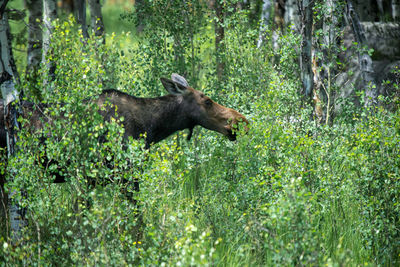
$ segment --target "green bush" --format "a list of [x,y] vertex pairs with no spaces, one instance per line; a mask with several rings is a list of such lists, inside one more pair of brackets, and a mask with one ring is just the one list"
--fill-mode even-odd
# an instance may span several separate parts
[[[144,33],[141,43],[126,47],[130,39],[128,35],[108,36],[106,46],[94,37],[83,43],[77,27],[70,21],[56,23],[51,57],[57,64],[56,76],[39,98],[51,105],[46,114],[52,118],[61,118],[46,124],[42,131],[34,133],[24,130],[20,133],[18,154],[10,161],[9,168],[18,169],[18,176],[7,188],[25,188],[26,197],[19,196],[27,211],[28,224],[21,245],[15,248],[10,245],[5,232],[1,232],[0,263],[33,265],[219,265],[224,266],[299,265],[396,265],[399,261],[399,166],[400,114],[379,109],[363,113],[355,108],[329,126],[317,126],[310,118],[311,108],[304,105],[298,93],[300,86],[297,61],[298,36],[290,32],[280,40],[279,63],[268,44],[260,50],[255,47],[256,32],[249,29],[245,15],[239,12],[230,16],[226,26],[225,53],[226,76],[222,82],[216,79],[212,43],[206,40],[213,32],[203,24],[192,36],[196,42],[185,45],[183,56],[185,65],[177,65],[173,39],[167,29],[156,30],[164,33],[156,44]],[[178,69],[189,72],[194,65],[196,71],[190,74],[190,82],[222,104],[240,110],[250,121],[248,134],[241,133],[236,142],[230,142],[220,135],[197,127],[191,142],[184,140],[185,133],[178,133],[144,151],[141,140],[123,141],[123,130],[117,122],[105,123],[92,105],[84,101],[105,88],[118,88],[133,95],[150,97],[165,94],[158,79]],[[68,179],[66,184],[51,184],[55,170],[61,172]],[[139,210],[123,193],[129,193],[139,202]],[[133,182],[137,177],[140,181],[140,192],[134,192]],[[192,57],[191,48],[196,48],[196,60]],[[35,93],[28,90],[26,94],[31,100]],[[106,136],[106,141],[100,145],[99,136]],[[43,164],[45,155],[50,160],[48,165]],[[93,180],[99,183],[93,187],[88,184]],[[107,185],[101,186],[105,179],[110,181]]]

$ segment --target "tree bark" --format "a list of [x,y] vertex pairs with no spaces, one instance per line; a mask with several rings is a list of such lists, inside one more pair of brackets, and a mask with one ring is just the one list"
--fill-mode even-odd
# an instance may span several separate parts
[[216,0],[214,4],[215,5],[214,7],[216,16],[215,25],[215,38],[216,60],[216,70],[217,76],[219,81],[222,81],[224,76],[225,66],[223,59],[224,46],[223,42],[225,34],[224,23],[224,15],[223,6],[224,4],[222,0]]
[[74,0],[74,5],[73,3],[74,9],[74,15],[78,24],[81,26],[82,34],[85,41],[88,37],[88,34],[86,20],[86,1],[82,0]]
[[399,22],[400,20],[400,0],[392,0],[392,16],[394,21]]
[[365,106],[371,106],[377,104],[377,99],[379,94],[374,77],[373,78],[374,70],[372,64],[372,60],[368,53],[363,49],[367,44],[365,36],[364,31],[357,15],[350,0],[347,0],[347,3],[345,15],[347,22],[351,27],[354,33],[355,38],[358,45],[359,50],[358,54],[359,64],[362,75],[363,82],[363,86],[365,89],[365,95],[366,97],[365,102]]
[[301,47],[300,65],[301,73],[302,84],[303,84],[302,90],[302,94],[308,99],[310,99],[312,91],[313,85],[312,59],[311,51],[312,49],[312,36],[313,14],[313,10],[314,0],[297,0],[299,10],[300,14],[300,22],[301,20],[300,30],[302,38]]
[[144,7],[144,1],[142,0],[135,0],[134,7],[135,7],[135,11],[137,18],[136,27],[136,31],[139,33],[143,31],[145,26],[144,22],[143,24],[144,16],[142,10]]
[[285,24],[286,4],[287,0],[275,0],[274,7],[274,21],[275,25],[277,28],[278,31],[279,29],[282,33],[284,31],[285,25]]
[[[13,78],[15,75],[15,68],[13,68],[14,62],[11,47],[11,38],[7,16],[3,8],[3,13],[1,14],[0,27],[0,46],[1,50],[0,67],[0,84],[2,96],[4,103],[4,117],[7,134],[7,144],[8,158],[13,157],[16,147],[16,132],[18,129],[16,106],[13,102],[18,99],[18,93],[15,88]],[[9,192],[8,197],[9,214],[11,234],[11,240],[13,244],[18,244],[21,238],[21,231],[26,226],[25,211],[13,198],[17,193],[15,190]],[[11,167],[8,170],[8,177],[11,181],[17,174],[17,171]],[[4,2],[2,0],[0,6],[3,6]]]
[[55,73],[56,65],[49,55],[50,53],[50,47],[51,37],[53,30],[52,22],[56,19],[57,14],[56,5],[57,0],[43,0],[43,28],[44,26],[43,33],[43,47],[42,62],[46,65],[48,73],[48,78],[45,78],[43,83],[46,88],[49,82],[53,81],[55,78]]
[[320,89],[317,93],[323,95],[324,101],[325,102],[323,116],[325,120],[325,124],[329,124],[333,120],[334,116],[334,109],[336,94],[335,84],[336,68],[333,64],[333,62],[336,62],[336,56],[338,52],[336,42],[337,35],[338,21],[334,11],[338,8],[337,3],[333,0],[326,0],[325,5],[326,10],[325,15],[323,19],[323,30],[324,34],[323,39],[324,48],[322,49],[323,55],[323,59],[322,66],[323,64],[324,75],[317,75],[322,79],[318,82],[322,85],[323,90]]
[[27,63],[26,72],[28,76],[29,81],[35,84],[37,80],[39,68],[42,56],[42,41],[43,43],[41,25],[42,21],[42,17],[43,7],[42,0],[26,0],[26,3],[29,13],[28,42],[27,59]]
[[[100,0],[89,0],[89,5],[91,17],[91,26],[95,33],[95,37],[96,36],[104,36],[104,29],[105,31],[103,20],[101,9],[101,5]],[[105,38],[103,37],[103,42],[105,42]]]
[[272,11],[271,6],[272,8],[271,0],[264,0],[263,3],[260,22],[259,36],[257,44],[257,48],[259,48],[262,46],[265,41],[268,27],[270,22],[271,12]]

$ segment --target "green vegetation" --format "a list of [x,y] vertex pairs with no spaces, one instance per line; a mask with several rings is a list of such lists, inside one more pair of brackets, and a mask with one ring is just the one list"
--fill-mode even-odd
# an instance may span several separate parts
[[[27,207],[28,226],[22,243],[15,248],[6,242],[7,231],[0,230],[0,265],[70,265],[217,266],[261,266],[326,265],[330,266],[399,265],[400,244],[400,113],[378,108],[369,110],[348,105],[345,114],[338,116],[331,126],[317,125],[310,117],[312,107],[305,105],[299,93],[300,84],[298,62],[299,37],[292,33],[281,37],[279,51],[274,51],[269,44],[258,50],[254,45],[259,32],[248,25],[247,14],[237,11],[226,19],[225,52],[223,56],[225,67],[224,81],[217,80],[215,73],[215,57],[212,23],[198,5],[185,8],[191,21],[183,20],[167,6],[155,9],[146,29],[139,37],[121,33],[109,34],[105,45],[93,37],[84,45],[74,20],[58,21],[52,44],[57,69],[52,91],[42,91],[42,98],[49,103],[66,103],[62,106],[54,104],[48,113],[52,116],[69,115],[46,126],[43,135],[48,136],[43,147],[38,141],[40,137],[25,130],[21,132],[18,153],[8,167],[18,169],[18,178],[7,188],[25,188],[27,196],[20,199]],[[104,87],[117,88],[137,96],[155,96],[164,94],[159,77],[169,77],[172,72],[187,73],[188,82],[222,104],[240,110],[251,122],[249,133],[240,136],[236,142],[230,142],[216,133],[196,128],[191,142],[185,142],[186,132],[178,133],[144,151],[142,141],[131,140],[124,151],[123,130],[116,122],[105,124],[92,105],[86,106],[82,100],[99,93]],[[51,170],[59,169],[70,180],[64,184],[52,184]],[[112,177],[114,182],[90,190],[87,184],[91,178],[99,182]],[[135,177],[140,179],[140,192],[134,192],[132,184],[121,183],[124,178],[132,182]],[[128,191],[139,201],[139,216],[136,207],[120,191]],[[21,87],[30,101],[35,96],[30,86],[23,81]],[[45,167],[38,164],[45,154],[52,161]],[[107,134],[107,142],[99,147],[98,138],[102,134]],[[111,161],[113,168],[105,167]],[[167,1],[155,1],[159,5]]]

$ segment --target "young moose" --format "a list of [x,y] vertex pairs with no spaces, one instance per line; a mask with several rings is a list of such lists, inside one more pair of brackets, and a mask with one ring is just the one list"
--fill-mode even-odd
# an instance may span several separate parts
[[[201,92],[196,90],[189,86],[187,81],[181,76],[177,74],[172,74],[172,79],[160,78],[165,89],[171,94],[160,97],[152,98],[138,98],[116,90],[105,90],[99,96],[91,99],[99,106],[99,112],[107,122],[113,117],[124,117],[123,124],[125,131],[125,138],[131,136],[136,139],[145,136],[145,144],[147,149],[152,144],[160,141],[177,131],[185,129],[189,129],[188,141],[191,138],[193,129],[197,125],[220,133],[226,136],[233,142],[236,138],[235,130],[240,122],[243,122],[246,131],[248,122],[246,118],[241,114],[233,109],[227,108],[215,102]],[[22,111],[31,111],[32,113],[28,127],[39,129],[42,128],[42,119],[47,119],[40,108],[34,108],[34,104],[27,102],[21,103]],[[2,101],[0,103],[0,147],[6,147],[6,135],[4,117],[4,109]],[[63,178],[57,178],[55,182],[64,182]],[[21,116],[26,116],[25,112]],[[0,177],[0,182],[3,177]]]
[[[226,136],[232,141],[236,140],[236,135],[235,130],[240,122],[244,123],[247,129],[248,120],[241,114],[233,109],[227,108],[215,102],[201,92],[196,90],[189,86],[187,81],[181,76],[177,74],[172,74],[172,79],[160,78],[165,89],[171,94],[160,97],[152,98],[138,98],[116,90],[105,90],[95,100],[100,108],[99,112],[107,122],[112,117],[124,117],[123,124],[125,131],[125,137],[131,136],[136,140],[142,135],[146,136],[145,142],[147,148],[153,143],[157,143],[177,131],[185,129],[189,129],[188,141],[191,138],[193,129],[197,125],[220,133]],[[4,118],[4,110],[2,102],[0,105],[0,146],[6,147],[6,136]],[[44,116],[40,110],[34,110],[30,123],[32,127],[41,128],[41,123],[39,117]],[[33,110],[34,105],[24,101],[22,110]]]
[[[241,114],[233,109],[227,108],[215,102],[201,92],[190,87],[185,79],[177,74],[172,74],[172,80],[161,78],[161,81],[165,88],[170,94],[165,96],[154,98],[137,98],[115,90],[105,90],[99,97],[97,101],[98,106],[101,107],[106,103],[107,109],[100,111],[101,115],[107,120],[116,115],[124,118],[123,124],[126,137],[131,136],[136,139],[142,134],[146,134],[146,146],[148,148],[153,143],[159,142],[178,130],[189,129],[188,141],[191,138],[193,129],[197,125],[220,133],[226,136],[232,141],[236,140],[236,134],[234,130],[239,122],[248,123],[247,119]],[[118,108],[110,108],[110,104]]]

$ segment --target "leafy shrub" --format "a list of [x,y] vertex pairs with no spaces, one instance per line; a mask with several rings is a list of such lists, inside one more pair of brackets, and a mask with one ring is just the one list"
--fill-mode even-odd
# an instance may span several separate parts
[[[56,76],[40,98],[50,105],[47,116],[57,118],[36,133],[21,131],[19,141],[20,151],[8,166],[18,170],[18,176],[7,188],[25,188],[26,197],[19,196],[27,209],[29,224],[25,231],[23,243],[14,249],[3,235],[0,260],[11,264],[48,265],[242,265],[394,265],[398,263],[398,223],[400,114],[379,109],[363,114],[354,108],[331,126],[318,126],[310,119],[311,109],[303,104],[298,92],[300,87],[296,49],[299,38],[292,33],[282,36],[278,64],[268,44],[260,51],[254,44],[256,33],[248,28],[245,14],[238,12],[227,22],[224,57],[227,75],[222,82],[216,78],[209,29],[200,27],[193,35],[194,44],[185,44],[184,67],[176,65],[173,39],[168,31],[149,29],[164,34],[156,44],[150,38],[128,48],[124,45],[131,40],[128,34],[108,36],[106,46],[94,38],[82,43],[82,37],[73,22],[58,22],[54,36],[51,59],[57,62]],[[123,141],[123,130],[117,122],[105,123],[86,99],[99,93],[104,88],[113,87],[138,96],[156,96],[162,94],[158,77],[180,70],[189,71],[193,65],[197,71],[189,79],[193,85],[223,104],[241,110],[250,120],[249,132],[241,135],[233,144],[216,133],[196,128],[191,142],[183,141],[184,132],[176,134],[144,151],[142,141]],[[68,179],[66,184],[52,184],[54,172],[60,172]],[[137,177],[140,181],[140,192],[135,192],[133,183]],[[138,208],[125,196],[130,194],[139,204]],[[98,181],[98,186],[90,186],[90,181]],[[196,61],[190,51],[196,49]],[[44,155],[49,159],[49,164],[44,164]],[[100,144],[99,137],[107,139]],[[27,91],[29,98],[35,93]],[[110,183],[101,186],[106,179]]]

